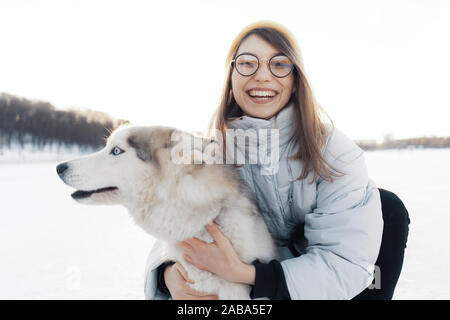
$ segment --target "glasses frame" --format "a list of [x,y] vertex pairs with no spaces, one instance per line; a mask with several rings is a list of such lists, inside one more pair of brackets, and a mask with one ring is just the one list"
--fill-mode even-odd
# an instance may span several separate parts
[[[260,60],[257,56],[253,54],[249,53],[241,53],[232,60],[231,59],[231,63],[235,70],[241,75],[245,77],[248,77],[254,75],[258,70],[260,66]],[[272,75],[278,78],[284,78],[291,74],[292,72],[295,68],[293,63],[292,62],[285,54],[280,53],[273,56],[269,59],[268,58],[268,68]],[[283,56],[287,57],[292,64],[291,70],[284,76],[281,77],[274,74],[270,66],[270,61],[274,58],[279,56]],[[257,67],[254,72],[248,75],[245,75],[240,72],[239,71],[235,63],[238,58],[243,55],[249,55],[255,57],[258,63]],[[267,60],[267,58],[263,58],[262,60]]]

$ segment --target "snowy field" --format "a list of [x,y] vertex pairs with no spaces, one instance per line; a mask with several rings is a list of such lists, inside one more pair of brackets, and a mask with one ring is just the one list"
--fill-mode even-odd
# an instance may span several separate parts
[[402,200],[409,212],[411,222],[403,270],[393,299],[450,299],[450,250],[448,246],[450,241],[450,231],[447,221],[450,226],[450,149],[445,149],[426,150],[378,151],[365,153],[370,176],[375,180],[377,186],[395,192]]
[[[117,206],[83,206],[72,200],[70,194],[73,190],[62,183],[57,176],[55,169],[56,161],[18,162],[10,160],[0,161],[0,299],[143,299],[144,269],[147,256],[154,240],[135,225],[124,208]],[[450,252],[448,248],[450,216],[450,150],[415,150],[366,152],[366,158],[370,175],[380,187],[393,191],[402,199],[409,211],[412,220],[403,270],[394,299],[450,299]]]

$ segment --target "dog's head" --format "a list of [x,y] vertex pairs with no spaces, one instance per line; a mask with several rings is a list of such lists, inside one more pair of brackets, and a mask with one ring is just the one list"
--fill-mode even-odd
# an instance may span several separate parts
[[71,195],[74,199],[82,203],[95,204],[125,204],[129,202],[133,202],[142,190],[154,187],[165,166],[170,164],[170,150],[172,143],[172,136],[176,129],[165,127],[124,126],[114,131],[108,139],[105,147],[96,153],[70,161],[58,164],[57,173],[64,182],[70,186],[78,190]]

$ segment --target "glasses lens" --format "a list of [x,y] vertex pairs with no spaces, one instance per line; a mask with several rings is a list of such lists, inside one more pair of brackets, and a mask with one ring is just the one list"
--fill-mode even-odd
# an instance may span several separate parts
[[273,74],[278,77],[284,77],[288,75],[292,70],[293,69],[293,65],[289,58],[285,56],[276,56],[271,59],[270,64],[270,69]]
[[236,68],[239,73],[245,76],[251,75],[252,74],[257,70],[258,66],[258,60],[255,56],[249,55],[243,54],[245,55],[240,55],[236,60]]

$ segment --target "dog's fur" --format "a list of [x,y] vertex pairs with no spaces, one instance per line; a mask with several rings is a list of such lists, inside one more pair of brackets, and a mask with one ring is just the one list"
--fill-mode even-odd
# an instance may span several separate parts
[[[265,263],[276,257],[276,250],[267,228],[260,214],[250,191],[243,182],[234,166],[217,164],[176,164],[171,159],[171,151],[174,146],[171,136],[179,130],[165,127],[124,126],[118,129],[108,138],[105,148],[94,154],[61,164],[67,168],[62,172],[60,163],[58,172],[61,178],[66,184],[79,190],[71,196],[81,203],[94,204],[121,204],[125,206],[138,225],[151,235],[167,243],[166,258],[180,262],[187,271],[190,279],[194,280],[193,288],[208,293],[218,294],[219,299],[249,299],[250,286],[228,282],[208,272],[200,270],[185,261],[177,242],[194,236],[209,243],[213,240],[204,227],[213,220],[229,240],[241,260],[247,264],[257,259]],[[115,156],[112,151],[116,146],[125,152]]]

